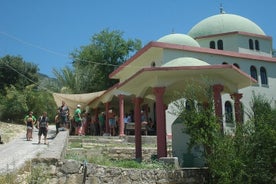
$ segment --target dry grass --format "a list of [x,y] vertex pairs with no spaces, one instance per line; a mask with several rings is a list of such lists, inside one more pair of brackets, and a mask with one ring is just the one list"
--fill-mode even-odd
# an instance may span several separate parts
[[25,132],[26,132],[26,126],[24,125],[22,125],[11,123],[0,122],[0,134],[3,142],[6,143],[10,142],[12,140],[21,134]]

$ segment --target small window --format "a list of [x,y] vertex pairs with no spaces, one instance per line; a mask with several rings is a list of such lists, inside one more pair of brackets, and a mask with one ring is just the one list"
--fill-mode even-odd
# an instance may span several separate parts
[[261,83],[264,85],[267,85],[268,83],[266,69],[263,67],[261,67],[260,70],[261,79]]
[[186,103],[185,107],[186,105],[186,110],[190,111],[193,110],[194,110],[195,106],[194,105],[194,101],[189,99],[187,101],[186,99]]
[[214,41],[211,41],[209,46],[210,46],[211,49],[215,49],[216,48],[215,43]]
[[251,39],[249,39],[249,48],[250,50],[254,50],[253,40]]
[[238,68],[240,68],[238,64],[236,63],[233,64],[233,65]]
[[221,63],[224,65],[225,65],[229,64],[226,62]]
[[257,40],[255,40],[255,46],[256,50],[260,51],[258,50],[260,50],[259,45],[259,41]]
[[256,67],[255,66],[251,66],[250,69],[250,73],[251,77],[258,81],[257,72]]
[[155,61],[154,60],[151,64],[151,67],[155,67],[156,65]]
[[223,50],[223,41],[222,40],[218,40],[217,45],[218,43],[218,48],[219,50]]
[[232,105],[230,101],[226,101],[225,104],[225,122],[228,123],[233,123],[233,112]]

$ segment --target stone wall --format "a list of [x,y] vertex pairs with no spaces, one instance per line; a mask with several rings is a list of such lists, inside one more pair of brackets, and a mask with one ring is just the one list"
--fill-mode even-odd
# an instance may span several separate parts
[[[171,169],[129,169],[103,166],[89,163],[87,163],[87,175],[85,178],[85,184],[160,184],[201,184],[206,183],[207,173],[207,168]],[[47,150],[32,161],[32,166],[37,170],[43,170],[42,175],[37,177],[43,177],[44,183],[55,184],[77,184],[82,183],[83,177],[81,162],[74,160],[68,160],[64,159],[65,152],[68,154],[67,146],[68,142],[68,132],[60,132]],[[135,158],[135,152],[134,148],[114,148],[104,149],[97,147],[92,147],[94,151],[83,149],[74,149],[69,151],[85,157],[93,156],[95,157],[99,154],[105,154],[112,155],[113,158]],[[143,148],[143,159],[150,159],[151,155],[156,154],[156,149]],[[94,142],[98,143],[104,140],[98,140]],[[95,155],[88,155],[93,154]]]
[[[169,170],[157,169],[150,170],[140,169],[130,169],[110,167],[103,166],[87,163],[87,175],[85,178],[86,184],[104,184],[102,183],[111,184],[201,184],[206,183],[207,173],[207,169],[205,168],[200,169],[196,168],[182,169],[175,170],[167,169]],[[73,184],[82,183],[83,177],[82,169],[81,164],[83,163],[73,160],[65,160],[64,162],[60,162],[56,165],[48,165],[46,169],[44,162],[43,164],[44,170],[49,170],[49,176],[46,182],[53,184]],[[38,165],[42,163],[36,163]]]

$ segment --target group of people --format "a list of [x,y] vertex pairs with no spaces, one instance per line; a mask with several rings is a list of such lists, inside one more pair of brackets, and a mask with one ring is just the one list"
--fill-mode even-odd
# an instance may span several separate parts
[[[106,117],[108,121],[109,130],[109,134],[112,136],[118,135],[119,131],[119,118],[111,107],[106,114],[105,112],[101,112],[97,117],[92,115],[88,112],[81,112],[81,105],[77,105],[75,110],[72,116],[70,116],[70,112],[69,108],[63,100],[60,107],[58,107],[56,115],[54,119],[56,127],[56,134],[58,134],[60,130],[69,130],[71,135],[86,135],[99,136],[104,135],[106,126]],[[47,136],[49,120],[47,116],[47,112],[43,112],[43,113],[37,120],[32,111],[30,111],[28,115],[23,119],[26,124],[27,128],[26,137],[28,141],[32,140],[34,125],[38,130],[38,138],[39,138],[38,142],[40,145],[42,134],[44,137],[44,144],[47,144]],[[154,130],[154,124],[151,119],[152,118],[147,119],[144,112],[141,110],[141,122],[143,125],[147,125],[150,129]],[[134,122],[131,113],[127,113],[124,118],[124,123],[125,125],[130,122]]]
[[28,115],[25,116],[24,121],[27,127],[26,137],[27,141],[31,141],[33,137],[33,130],[35,126],[38,130],[38,144],[42,143],[41,142],[41,138],[43,134],[44,138],[44,144],[47,144],[47,137],[48,127],[49,121],[47,116],[47,112],[43,112],[43,113],[38,119],[34,116],[32,111],[30,111]]
[[64,101],[62,101],[62,105],[58,108],[56,116],[55,115],[56,133],[57,133],[62,129],[67,129],[70,131],[70,135],[81,135],[79,136],[86,135],[103,135],[104,128],[103,130],[104,123],[101,123],[104,118],[105,114],[100,114],[98,118],[93,117],[89,112],[82,112],[80,103],[77,105],[75,110],[74,111],[71,115],[68,107]]

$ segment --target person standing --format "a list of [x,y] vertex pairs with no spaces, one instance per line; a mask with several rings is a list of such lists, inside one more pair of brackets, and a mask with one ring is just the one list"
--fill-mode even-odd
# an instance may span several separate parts
[[66,128],[67,126],[69,113],[69,109],[65,102],[66,101],[62,101],[62,104],[59,108],[60,116],[61,120],[60,118],[61,127],[62,127]]
[[48,126],[48,121],[47,112],[43,112],[43,115],[39,117],[38,124],[38,130],[39,128],[38,137],[38,144],[42,143],[41,142],[41,137],[43,134],[44,138],[44,144],[47,144],[47,140],[46,142],[47,138]]
[[55,117],[56,133],[57,135],[59,132],[60,125],[61,119],[59,109]]
[[32,139],[33,127],[33,126],[36,122],[36,117],[34,116],[32,111],[30,111],[28,115],[25,116],[24,121],[27,126],[26,136],[27,140],[30,139],[28,140]]
[[100,131],[100,135],[103,135],[104,134],[105,124],[105,112],[102,112],[99,116],[99,123]]
[[81,106],[81,104],[80,106],[78,103],[77,108],[74,113],[74,120],[76,124],[75,135],[78,135],[79,131],[80,131],[82,123],[81,125],[82,118],[81,115],[81,108],[80,110]]
[[108,112],[108,118],[109,122],[110,134],[111,136],[115,136],[116,132],[115,131],[116,125],[115,116],[115,112],[114,114],[113,109],[110,109]]

